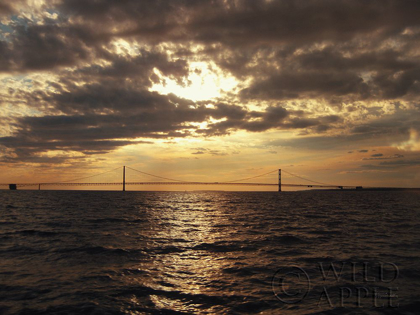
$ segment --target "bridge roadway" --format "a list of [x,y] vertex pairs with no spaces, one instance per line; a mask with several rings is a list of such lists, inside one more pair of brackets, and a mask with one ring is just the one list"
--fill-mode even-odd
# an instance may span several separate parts
[[[280,186],[276,183],[248,183],[226,182],[126,182],[125,185],[204,185],[245,186],[273,186],[277,187]],[[114,186],[123,185],[123,182],[111,182],[109,183],[35,183],[29,183],[15,184],[19,187],[40,186],[38,185],[45,186]],[[328,185],[304,184],[292,184],[282,183],[281,186],[288,187],[298,187],[321,188],[335,188],[342,189],[346,188],[349,189],[356,188],[356,186],[350,186]],[[7,184],[1,184],[1,186],[5,186]]]

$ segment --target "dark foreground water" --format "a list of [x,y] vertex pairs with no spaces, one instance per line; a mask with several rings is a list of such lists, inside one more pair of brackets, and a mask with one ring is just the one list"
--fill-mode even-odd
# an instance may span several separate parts
[[293,192],[271,193],[189,192],[125,192],[0,191],[0,314],[284,314],[420,314],[420,194],[416,192]]

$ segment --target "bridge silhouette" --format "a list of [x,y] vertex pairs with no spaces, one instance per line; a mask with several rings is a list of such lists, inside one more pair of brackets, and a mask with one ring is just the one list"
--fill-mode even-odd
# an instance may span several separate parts
[[[0,184],[0,187],[6,189],[14,190],[23,188],[24,189],[33,187],[40,190],[45,187],[62,186],[74,187],[75,186],[122,186],[122,191],[126,191],[126,186],[133,185],[134,186],[159,185],[185,185],[224,186],[263,186],[276,187],[278,191],[282,191],[282,187],[311,188],[347,189],[359,189],[363,187],[359,186],[339,185],[328,184],[308,179],[284,170],[283,172],[287,174],[305,181],[310,182],[310,184],[301,184],[283,183],[282,181],[282,169],[277,169],[260,175],[244,178],[228,181],[213,182],[193,181],[187,181],[169,178],[145,172],[127,166],[123,166],[108,171],[93,175],[65,181],[34,183],[26,183]],[[122,182],[77,182],[79,181],[95,177],[121,169],[122,168]],[[134,181],[130,182],[126,181],[126,169],[129,169],[138,173],[159,179],[159,181]],[[249,182],[246,181],[273,174],[278,172],[278,183],[273,183]]]

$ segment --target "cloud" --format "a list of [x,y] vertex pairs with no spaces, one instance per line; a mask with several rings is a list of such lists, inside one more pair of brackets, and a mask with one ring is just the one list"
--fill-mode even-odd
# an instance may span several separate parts
[[419,132],[416,130],[412,128],[410,131],[409,140],[405,141],[395,145],[398,149],[406,151],[420,151],[420,139]]
[[351,143],[356,143],[365,141],[369,139],[364,136],[356,135],[342,135],[320,136],[314,136],[311,135],[307,136],[295,137],[291,139],[279,139],[267,141],[263,144],[267,146],[280,147],[287,147],[299,149],[318,150],[331,150],[346,147]]
[[[42,152],[58,150],[70,152],[74,151],[86,154],[100,154],[109,152],[121,146],[145,142],[138,139],[169,139],[173,138],[224,135],[236,130],[243,130],[252,132],[276,129],[302,128],[336,120],[329,117],[310,118],[310,123],[300,123],[300,119],[282,107],[269,107],[260,111],[252,111],[240,106],[220,103],[211,108],[171,95],[166,96],[144,90],[132,89],[126,86],[113,86],[104,84],[88,84],[84,86],[68,86],[59,92],[47,93],[39,92],[40,99],[47,104],[53,104],[54,110],[59,110],[60,114],[31,117],[16,117],[13,124],[15,128],[12,135],[0,138],[0,145],[12,150],[14,154],[8,155],[7,160],[25,158]],[[220,155],[225,153],[213,150],[208,152],[213,155]],[[198,127],[197,123],[206,123],[207,127]],[[204,150],[199,150],[194,154],[200,154]],[[212,123],[214,119],[223,121]]]
[[[211,154],[209,155],[216,156],[223,156],[230,155],[226,152],[221,150],[210,149],[202,148],[196,148],[197,151],[190,154],[196,155]],[[238,151],[234,151],[230,154],[239,154],[239,152]]]
[[400,154],[396,154],[389,156],[383,156],[383,154],[374,154],[370,156],[372,157],[366,158],[361,159],[364,160],[384,160],[397,159],[402,158],[405,156]]
[[409,160],[405,159],[399,160],[400,159],[396,160],[380,162],[379,164],[375,164],[375,165],[371,164],[361,165],[361,167],[366,169],[373,170],[390,170],[403,168],[416,167],[420,166],[420,159],[411,159]]
[[414,159],[410,160],[398,160],[381,162],[379,165],[384,166],[396,167],[409,166],[416,166],[420,165],[420,159]]
[[[377,31],[378,25],[384,26],[382,32],[389,32],[418,22],[416,11],[420,6],[414,1],[395,0],[386,2],[378,1],[365,2],[361,0],[343,1],[324,0],[318,1],[266,1],[262,0],[246,1],[191,1],[177,0],[169,2],[159,2],[148,0],[130,0],[114,2],[104,0],[100,1],[65,0],[57,7],[64,12],[80,19],[119,25],[128,21],[133,22],[124,28],[120,26],[122,31],[147,35],[151,33],[167,37],[180,38],[187,36],[209,41],[220,40],[226,41],[231,40],[240,41],[238,34],[248,34],[250,38],[241,39],[251,41],[259,40],[257,35],[264,35],[259,41],[277,40],[282,41],[293,41],[312,40],[320,38],[339,39],[347,40],[353,36]],[[184,29],[184,33],[178,34],[178,28]],[[184,19],[181,13],[188,17]]]
[[323,96],[341,96],[351,94],[357,94],[363,96],[367,90],[367,86],[358,75],[350,73],[338,73],[332,72],[328,73],[312,72],[305,71],[301,73],[283,73],[278,75],[274,75],[265,80],[257,81],[249,87],[241,91],[241,96],[245,98],[257,99],[288,99],[305,97],[307,98]]
[[[418,98],[420,91],[420,65],[418,40],[420,36],[420,2],[407,0],[370,1],[354,0],[280,1],[250,0],[157,1],[147,0],[106,1],[72,0],[34,2],[33,1],[3,1],[0,7],[3,34],[0,38],[0,72],[25,82],[1,89],[3,107],[19,104],[29,109],[20,115],[8,115],[6,133],[0,137],[4,159],[8,161],[43,161],[41,154],[52,151],[89,155],[106,153],[126,145],[172,138],[225,136],[238,131],[261,133],[273,130],[297,131],[301,135],[288,139],[272,138],[271,145],[315,149],[326,149],[371,146],[372,137],[377,137],[377,144],[389,145],[390,140],[403,151],[419,151]],[[239,87],[211,100],[196,102],[172,94],[164,95],[150,90],[155,83],[165,86],[165,80],[170,79],[180,85],[187,85],[191,62],[200,62],[217,65],[223,75],[236,77]],[[44,74],[44,79],[34,78],[34,74]],[[198,149],[194,154],[211,153]],[[410,139],[404,138],[412,128]],[[387,158],[373,154],[371,158]],[[216,156],[224,152],[212,151]]]
[[339,173],[342,174],[362,174],[379,173],[391,173],[395,172],[394,170],[390,170],[376,169],[371,169],[367,170],[361,170],[343,171]]
[[0,61],[0,72],[14,72],[18,71],[23,72],[29,71],[44,70],[62,66],[72,66],[84,61],[91,59],[95,55],[95,51],[92,46],[93,42],[83,34],[83,29],[64,24],[57,24],[57,21],[53,21],[40,25],[27,22],[20,24],[14,25],[12,34],[9,41],[0,41],[0,51],[2,54]]
[[20,7],[23,7],[28,4],[26,0],[5,0],[0,3],[0,16],[4,15],[6,16],[15,13],[17,13]]

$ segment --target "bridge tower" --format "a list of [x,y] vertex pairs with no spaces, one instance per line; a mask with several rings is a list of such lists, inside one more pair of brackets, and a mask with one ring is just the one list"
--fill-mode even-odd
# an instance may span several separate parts
[[123,167],[123,191],[125,191],[125,182],[126,176],[125,171],[126,167],[124,165]]
[[281,192],[281,169],[279,169],[278,172],[278,191]]

